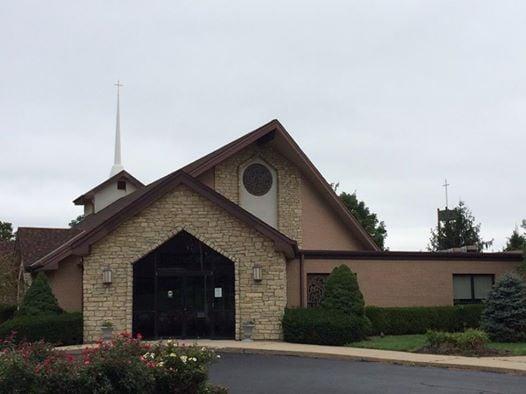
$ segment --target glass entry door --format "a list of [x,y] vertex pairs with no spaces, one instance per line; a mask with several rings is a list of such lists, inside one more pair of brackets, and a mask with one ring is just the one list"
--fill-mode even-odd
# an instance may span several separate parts
[[207,279],[205,275],[186,275],[184,276],[160,276],[157,281],[158,285],[157,292],[157,317],[158,321],[157,328],[157,336],[161,338],[166,337],[179,337],[183,338],[190,337],[194,338],[199,337],[210,337],[210,324],[208,300],[206,298],[206,285]]
[[133,268],[133,334],[141,333],[146,339],[165,338],[235,338],[235,290],[234,263],[183,230],[171,239],[136,262]]

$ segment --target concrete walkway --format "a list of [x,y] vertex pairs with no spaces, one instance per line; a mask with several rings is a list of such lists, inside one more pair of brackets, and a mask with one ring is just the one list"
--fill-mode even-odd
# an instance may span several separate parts
[[[355,360],[377,362],[385,362],[394,364],[428,366],[506,373],[526,375],[526,356],[504,357],[472,357],[437,355],[423,354],[358,348],[296,344],[283,342],[265,341],[248,342],[228,340],[177,340],[180,344],[204,346],[220,352],[258,354],[284,355],[317,358]],[[73,353],[77,353],[82,349],[94,345],[78,345],[56,348]]]

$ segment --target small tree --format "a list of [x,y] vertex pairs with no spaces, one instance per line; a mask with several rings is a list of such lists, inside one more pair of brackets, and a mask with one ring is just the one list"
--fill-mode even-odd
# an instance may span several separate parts
[[33,281],[30,287],[27,291],[17,313],[17,316],[31,316],[49,314],[58,314],[62,313],[62,309],[60,308],[44,273],[40,272]]
[[85,216],[84,215],[80,215],[70,221],[69,224],[70,227],[74,227],[84,220]]
[[452,217],[444,223],[431,230],[430,244],[428,249],[434,251],[444,250],[466,246],[475,245],[481,250],[488,248],[492,245],[493,240],[487,241],[483,240],[480,235],[480,223],[477,224],[475,219],[470,210],[461,200],[456,208],[451,209]]
[[14,239],[14,235],[12,225],[12,223],[0,221],[0,240],[9,241],[13,240]]
[[504,275],[497,281],[489,295],[482,315],[481,326],[489,335],[492,340],[503,342],[512,342],[526,340],[526,287],[522,279],[516,275],[509,273]]
[[[520,233],[520,232],[517,226],[512,233],[512,235],[507,239],[507,243],[503,251],[513,251],[522,250],[526,248],[526,233]],[[523,220],[521,226],[526,231],[526,220]]]
[[342,265],[333,269],[327,280],[323,298],[321,302],[321,308],[340,310],[347,314],[358,316],[364,316],[365,312],[364,307],[364,298],[359,288],[356,276],[347,265]]

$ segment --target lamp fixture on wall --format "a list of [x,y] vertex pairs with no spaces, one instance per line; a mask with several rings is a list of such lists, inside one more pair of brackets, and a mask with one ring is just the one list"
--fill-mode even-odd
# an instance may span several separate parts
[[259,263],[255,263],[253,267],[253,277],[254,281],[258,282],[262,281],[262,265]]
[[107,267],[103,269],[103,284],[108,284],[108,285],[112,283],[112,272],[111,268]]

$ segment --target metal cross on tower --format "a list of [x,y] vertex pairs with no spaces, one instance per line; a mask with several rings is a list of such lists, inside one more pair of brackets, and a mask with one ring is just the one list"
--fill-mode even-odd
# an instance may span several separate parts
[[447,179],[445,179],[445,183],[442,185],[445,189],[445,200],[446,204],[445,205],[447,210],[448,206],[448,186],[450,186],[450,185],[447,181]]

